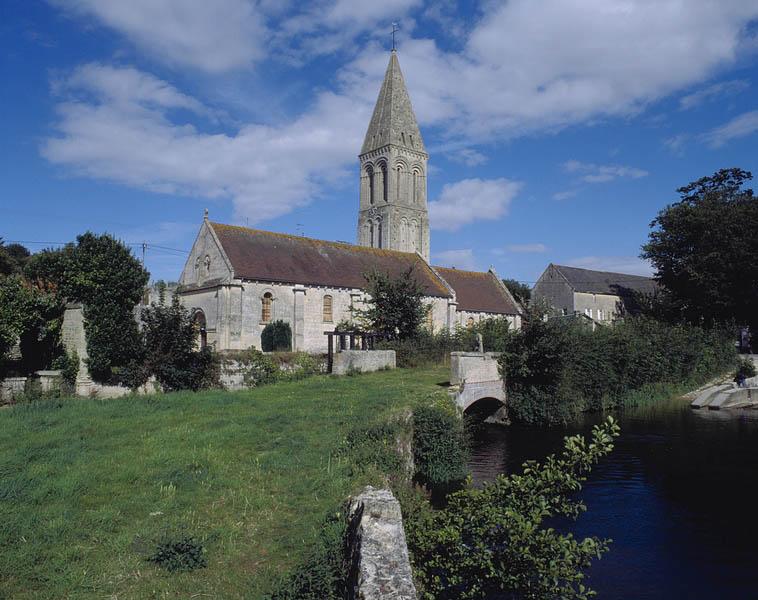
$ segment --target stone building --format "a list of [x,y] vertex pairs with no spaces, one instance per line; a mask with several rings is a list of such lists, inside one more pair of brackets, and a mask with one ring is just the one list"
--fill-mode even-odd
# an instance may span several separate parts
[[339,321],[350,321],[367,300],[364,275],[375,270],[396,277],[410,268],[425,292],[424,302],[430,307],[427,327],[434,331],[468,325],[490,316],[505,316],[516,329],[521,325],[521,310],[495,271],[473,272],[432,266],[429,262],[430,243],[426,177],[428,157],[404,82],[396,54],[393,50],[361,152],[357,245],[313,239],[211,222],[206,214],[180,278],[178,292],[184,304],[191,309],[201,334],[201,344],[212,344],[217,350],[259,348],[261,332],[267,323],[280,319],[290,323],[293,334],[293,349],[323,353],[328,343],[324,331],[332,331]]
[[557,265],[550,263],[532,289],[532,297],[535,302],[544,301],[556,316],[583,315],[598,323],[607,323],[636,310],[636,294],[654,295],[657,290],[657,283],[651,278],[628,274],[600,271]]

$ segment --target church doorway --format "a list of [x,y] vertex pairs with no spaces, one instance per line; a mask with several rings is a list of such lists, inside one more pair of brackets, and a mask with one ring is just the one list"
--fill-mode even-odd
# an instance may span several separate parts
[[193,324],[196,334],[196,345],[201,350],[207,347],[207,326],[205,314],[202,310],[199,309],[195,311],[193,317]]

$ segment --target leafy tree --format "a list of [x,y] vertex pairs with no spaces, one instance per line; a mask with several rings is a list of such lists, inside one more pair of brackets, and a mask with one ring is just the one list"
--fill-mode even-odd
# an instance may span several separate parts
[[17,275],[0,276],[0,360],[4,359],[17,340],[20,344],[22,360],[21,368],[25,371],[33,371],[48,366],[54,357],[60,353],[60,330],[62,323],[63,305],[55,295],[39,291]]
[[450,495],[448,506],[442,510],[426,512],[408,527],[409,548],[421,590],[420,597],[426,600],[463,600],[493,598],[525,598],[551,600],[558,598],[587,598],[594,593],[583,585],[584,569],[608,550],[609,541],[594,537],[577,540],[570,534],[562,534],[550,527],[544,527],[544,520],[556,517],[576,519],[587,507],[574,497],[593,466],[613,449],[613,440],[621,430],[610,416],[603,425],[594,427],[590,443],[581,436],[566,437],[563,452],[558,456],[550,455],[542,464],[532,461],[525,463],[522,475],[501,475],[492,483],[481,489],[468,488]]
[[371,298],[369,307],[359,312],[359,317],[366,321],[375,331],[385,334],[389,339],[408,339],[416,336],[427,314],[428,309],[422,301],[424,294],[423,288],[413,275],[413,266],[396,278],[391,278],[388,274],[375,271],[365,275],[367,283],[367,291]]
[[758,200],[745,185],[753,176],[739,167],[721,170],[678,189],[681,199],[663,209],[652,223],[648,243],[643,246],[641,256],[651,261],[656,270],[656,278],[665,288],[664,294],[656,302],[657,313],[695,323],[722,323],[734,321],[751,326],[753,331],[758,330],[758,237]]
[[523,306],[527,306],[531,298],[531,289],[529,286],[514,279],[503,279],[504,284],[515,298],[517,302]]
[[148,273],[125,245],[108,234],[98,235],[88,232],[77,237],[77,244],[69,244],[59,250],[46,250],[32,256],[26,268],[27,277],[43,289],[54,289],[67,300],[83,303],[84,309],[89,371],[94,380],[104,383],[119,383],[123,369],[140,353],[140,338],[134,315],[134,310],[149,279]]
[[217,359],[209,349],[195,350],[196,331],[188,310],[181,304],[177,295],[173,296],[171,304],[167,305],[162,290],[159,302],[144,309],[141,314],[143,347],[139,355],[144,356],[143,363],[133,362],[130,367],[132,377],[130,382],[132,386],[143,383],[150,375],[154,375],[165,391],[173,391],[185,389],[195,390],[218,386],[219,368]]
[[0,275],[21,274],[30,256],[29,250],[22,245],[17,243],[6,245],[0,237]]

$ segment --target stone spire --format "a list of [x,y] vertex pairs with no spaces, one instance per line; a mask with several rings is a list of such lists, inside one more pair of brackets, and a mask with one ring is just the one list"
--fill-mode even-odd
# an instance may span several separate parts
[[426,178],[428,158],[400,68],[396,52],[393,48],[385,76],[360,155],[360,196],[357,235],[358,244],[376,248],[420,253],[428,262],[430,253],[430,242]]
[[397,52],[393,48],[384,79],[364,141],[361,152],[363,154],[390,144],[425,153],[425,149],[419,128],[406,87],[397,56]]

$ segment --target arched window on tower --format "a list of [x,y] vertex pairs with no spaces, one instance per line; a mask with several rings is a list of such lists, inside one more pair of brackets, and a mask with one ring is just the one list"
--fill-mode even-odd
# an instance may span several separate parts
[[325,295],[323,298],[323,321],[331,323],[333,320],[333,299],[331,295]]
[[370,204],[374,204],[375,198],[375,190],[374,171],[372,167],[368,166],[366,170],[367,174],[368,182],[368,196]]
[[412,201],[414,204],[418,203],[418,172],[415,168],[412,174]]
[[402,165],[398,164],[396,167],[396,201],[400,202],[401,198],[402,178]]
[[382,175],[382,179],[383,189],[382,193],[383,201],[386,202],[388,201],[388,173],[386,164],[382,163],[381,167]]
[[266,292],[263,296],[261,301],[262,305],[261,316],[261,322],[266,323],[271,322],[272,316],[272,310],[273,296],[270,292]]
[[370,247],[374,247],[374,224],[372,220],[369,224],[369,243]]
[[377,247],[382,249],[382,240],[383,228],[382,223],[383,222],[379,221],[378,226],[378,243]]

